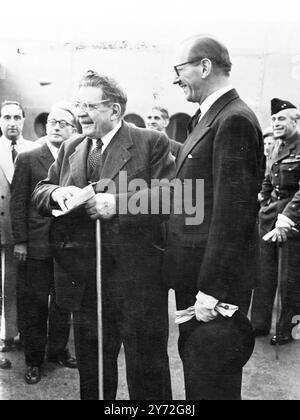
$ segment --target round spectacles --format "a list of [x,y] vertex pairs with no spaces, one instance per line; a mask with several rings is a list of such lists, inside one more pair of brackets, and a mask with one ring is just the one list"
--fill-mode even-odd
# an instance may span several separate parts
[[53,119],[49,120],[48,120],[47,124],[52,127],[54,127],[58,124],[61,129],[68,127],[66,126],[70,126],[74,127],[73,125],[64,120],[60,120],[60,121]]
[[106,99],[95,103],[83,102],[79,102],[79,101],[74,103],[74,107],[76,111],[82,110],[85,112],[91,112],[97,110],[98,110],[102,103],[109,102],[110,100],[111,99]]

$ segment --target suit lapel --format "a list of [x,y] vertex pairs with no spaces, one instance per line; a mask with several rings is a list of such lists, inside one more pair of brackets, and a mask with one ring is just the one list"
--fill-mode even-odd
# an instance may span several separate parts
[[214,121],[221,111],[231,102],[239,97],[235,89],[233,89],[221,96],[212,106],[195,127],[192,133],[188,137],[178,157],[177,164],[177,174],[178,174],[184,162],[190,153],[199,142],[203,139],[210,129]]
[[41,153],[39,159],[40,162],[43,167],[48,171],[49,168],[54,161],[55,160],[47,144],[46,143],[42,145],[41,149]]
[[132,137],[131,139],[130,127],[126,123],[122,123],[122,127],[120,129],[116,134],[108,146],[107,150],[107,154],[101,173],[101,179],[114,179],[119,173],[124,166],[131,158],[131,154],[128,149],[133,146]]
[[76,185],[81,188],[85,187],[88,183],[87,178],[87,158],[89,149],[88,138],[82,136],[80,142],[77,146],[73,154],[69,157],[69,161],[71,173]]

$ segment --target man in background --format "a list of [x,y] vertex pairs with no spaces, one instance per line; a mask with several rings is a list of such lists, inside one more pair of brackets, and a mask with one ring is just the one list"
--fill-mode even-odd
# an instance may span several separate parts
[[1,326],[1,338],[4,342],[2,349],[3,353],[13,349],[15,345],[15,339],[22,330],[22,323],[24,318],[20,311],[20,307],[17,303],[17,285],[18,267],[23,271],[24,267],[18,266],[18,261],[14,256],[14,250],[11,221],[10,208],[9,209],[11,193],[10,190],[15,168],[15,162],[18,154],[38,147],[34,142],[26,140],[22,137],[22,133],[25,119],[25,113],[23,107],[17,102],[11,101],[7,101],[1,104],[0,113],[0,126],[2,133],[0,140],[0,218],[1,240],[1,258],[2,280],[2,303]]
[[[146,127],[161,132],[165,133],[167,136],[166,129],[170,122],[169,118],[169,114],[166,108],[158,106],[153,106],[151,110],[148,112],[147,116]],[[181,148],[182,144],[174,140],[169,138],[170,146],[172,154],[176,159]]]
[[[261,208],[259,214],[259,222],[260,236],[263,237],[276,226],[289,226],[290,210],[297,209],[295,197],[299,194],[300,170],[300,136],[297,125],[297,107],[288,101],[275,98],[271,100],[271,121],[273,134],[276,141],[270,156],[272,164],[270,171],[266,174],[260,194]],[[283,249],[282,309],[279,325],[279,336],[273,336],[270,343],[284,345],[292,341],[291,331],[293,315],[298,315],[300,306],[300,280],[299,276],[300,270],[299,258],[300,248],[300,233],[291,229],[287,243]],[[251,320],[257,337],[266,336],[270,333],[273,307],[277,288],[278,254],[278,248],[276,242],[267,242],[260,240],[260,279],[259,286],[254,291]]]
[[51,218],[41,217],[31,199],[36,184],[47,176],[49,168],[56,159],[61,144],[70,138],[76,131],[75,127],[76,123],[72,108],[67,104],[57,104],[52,109],[48,117],[46,129],[47,135],[43,143],[39,148],[22,153],[18,157],[11,189],[11,215],[15,257],[20,261],[27,261],[27,272],[21,290],[21,295],[24,318],[24,346],[27,369],[25,375],[25,381],[29,384],[37,384],[41,378],[41,371],[47,344],[47,358],[49,362],[53,362],[65,367],[76,368],[76,361],[71,357],[67,346],[70,329],[71,313],[58,307],[55,300],[53,257],[49,242],[49,233]]

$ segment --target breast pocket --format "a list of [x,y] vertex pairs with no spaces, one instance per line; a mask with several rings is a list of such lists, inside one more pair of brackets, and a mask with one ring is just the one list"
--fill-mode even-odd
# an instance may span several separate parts
[[288,187],[293,187],[297,188],[299,184],[300,176],[300,162],[291,162],[289,163],[285,163],[281,164],[281,183],[283,188]]

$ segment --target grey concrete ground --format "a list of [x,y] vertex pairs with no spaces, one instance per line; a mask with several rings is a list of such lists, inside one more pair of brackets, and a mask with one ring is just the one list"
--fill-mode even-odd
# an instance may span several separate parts
[[[254,354],[244,370],[243,399],[248,400],[300,400],[300,341],[280,347],[280,359],[276,362],[274,348],[269,345],[269,338],[262,338],[257,340]],[[0,371],[0,400],[79,400],[78,379],[78,372],[70,369],[58,368],[51,364],[45,366],[43,380],[37,385],[26,385],[23,380],[24,368],[24,360],[22,352],[17,351],[7,354],[13,364],[13,369],[9,371]],[[174,306],[173,295],[170,299],[170,333],[169,352],[172,378],[173,398],[177,400],[184,399],[184,390],[182,369],[177,350],[177,328],[174,324]],[[121,352],[119,360],[120,378],[118,394],[117,398],[123,400],[128,399],[128,394],[125,377],[125,365],[123,352]],[[71,348],[73,351],[73,343],[71,339]]]

